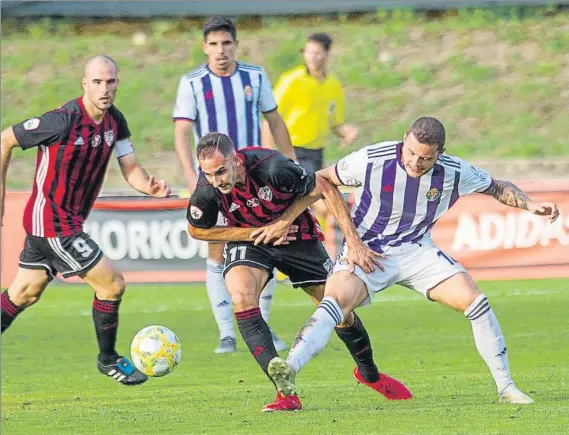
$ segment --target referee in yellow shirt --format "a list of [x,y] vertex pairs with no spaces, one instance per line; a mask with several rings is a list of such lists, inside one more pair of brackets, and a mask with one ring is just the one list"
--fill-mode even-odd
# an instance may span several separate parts
[[[357,127],[344,122],[345,95],[340,82],[335,76],[327,73],[327,67],[332,41],[329,35],[322,33],[314,33],[308,37],[303,52],[305,64],[284,72],[280,77],[274,89],[275,98],[278,105],[278,110],[288,129],[298,162],[307,169],[317,171],[323,168],[323,152],[330,130],[341,139],[341,145],[345,146],[353,143],[358,133]],[[320,221],[322,228],[328,210],[321,200],[311,206]],[[263,146],[275,147],[266,122],[263,127]]]

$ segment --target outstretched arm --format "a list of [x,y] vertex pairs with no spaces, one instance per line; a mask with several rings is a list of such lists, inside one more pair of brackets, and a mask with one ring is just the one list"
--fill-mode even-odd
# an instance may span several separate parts
[[188,230],[192,238],[199,240],[215,242],[224,242],[251,241],[250,234],[257,228],[242,228],[230,227],[216,226],[206,229],[196,227],[188,223]]
[[124,178],[134,189],[142,193],[158,198],[168,197],[170,194],[170,188],[167,182],[163,180],[158,180],[153,176],[149,176],[145,170],[137,163],[134,151],[119,158],[119,165]]
[[537,215],[548,216],[551,222],[555,221],[559,215],[559,211],[556,205],[548,202],[540,203],[533,202],[522,190],[512,183],[508,181],[493,179],[489,188],[481,193],[487,195],[492,196],[500,202],[511,207],[527,210]]

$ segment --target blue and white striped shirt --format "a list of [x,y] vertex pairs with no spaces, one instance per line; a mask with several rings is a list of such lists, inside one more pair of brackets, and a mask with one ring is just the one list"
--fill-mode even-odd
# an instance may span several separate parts
[[250,146],[261,146],[260,121],[260,113],[271,112],[277,108],[270,81],[265,71],[262,67],[237,62],[237,68],[231,76],[223,77],[214,74],[206,64],[181,77],[179,84],[173,115],[173,120],[184,119],[192,121],[195,140],[196,144],[202,136],[210,132],[219,132],[229,135],[238,150]]
[[380,251],[387,246],[397,246],[417,240],[429,232],[438,219],[451,208],[460,196],[483,191],[489,187],[492,180],[489,174],[484,170],[473,166],[461,159],[445,155],[440,156],[430,171],[418,178],[408,176],[402,164],[401,155],[403,143],[396,141],[380,143],[363,148],[341,159],[336,165],[336,173],[342,184],[360,187],[352,213],[352,218],[361,238],[372,249]]

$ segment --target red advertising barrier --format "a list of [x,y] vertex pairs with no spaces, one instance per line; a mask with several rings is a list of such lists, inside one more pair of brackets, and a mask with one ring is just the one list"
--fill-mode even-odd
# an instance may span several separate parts
[[[518,183],[534,200],[556,202],[560,210],[560,218],[552,225],[546,218],[535,216],[528,212],[507,207],[484,195],[472,195],[461,199],[434,227],[433,238],[440,247],[466,267],[476,279],[494,280],[507,279],[530,279],[560,277],[569,277],[569,180],[550,180],[546,181]],[[99,198],[84,228],[124,274],[127,282],[178,282],[201,281],[205,280],[205,259],[207,255],[207,244],[191,238],[186,230],[185,210],[188,200],[176,199],[157,200],[138,197]],[[8,192],[6,196],[6,210],[2,229],[1,284],[6,287],[15,275],[25,235],[22,225],[22,215],[29,193]],[[342,238],[331,219],[328,224],[326,247],[333,258]]]

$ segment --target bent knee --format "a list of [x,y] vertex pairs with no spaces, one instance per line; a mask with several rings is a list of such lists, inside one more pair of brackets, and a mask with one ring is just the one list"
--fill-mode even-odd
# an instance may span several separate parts
[[123,275],[117,272],[113,277],[110,283],[102,288],[98,285],[96,293],[98,299],[105,300],[117,300],[122,297],[126,290],[126,286]]
[[28,307],[38,302],[49,282],[49,280],[34,280],[17,287],[13,287],[9,288],[8,293],[11,300],[18,306],[24,308]]
[[259,307],[259,297],[252,292],[246,291],[239,291],[231,294],[232,303],[234,308],[234,312],[238,312],[254,308]]

